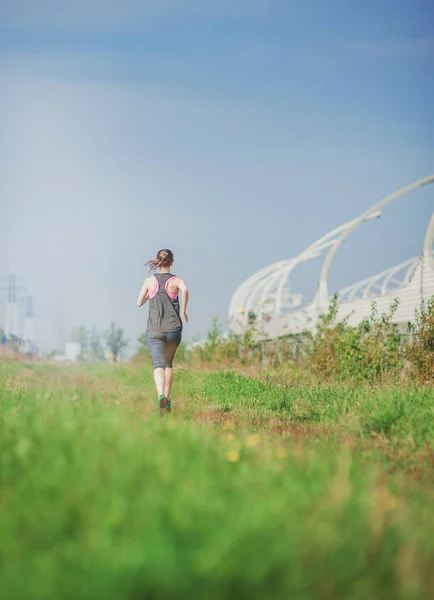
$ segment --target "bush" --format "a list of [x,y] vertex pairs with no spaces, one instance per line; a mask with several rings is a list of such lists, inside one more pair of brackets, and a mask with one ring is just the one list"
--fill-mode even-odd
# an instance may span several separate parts
[[428,382],[434,382],[434,296],[426,304],[422,303],[421,307],[416,313],[416,317],[414,325],[410,325],[408,349],[407,350],[407,357],[411,375],[419,381]]
[[[264,340],[254,320],[243,335],[223,337],[217,318],[213,319],[212,326],[204,343],[193,348],[189,356],[183,344],[177,351],[177,361],[188,361],[195,366],[205,363],[221,366],[267,365],[274,369],[290,365],[294,373],[317,376],[322,379],[337,379],[357,382],[404,378],[418,382],[434,382],[434,297],[420,306],[413,324],[409,324],[407,332],[402,333],[392,320],[399,303],[394,302],[388,314],[379,314],[376,303],[372,304],[371,316],[355,327],[348,325],[348,317],[340,322],[336,321],[338,310],[338,298],[335,294],[326,314],[320,316],[315,333],[305,332],[301,334],[285,336],[277,340]],[[139,340],[143,344],[134,360],[140,362],[151,362],[143,335]]]
[[308,365],[314,373],[327,377],[334,377],[359,380],[376,380],[386,375],[397,376],[403,368],[405,359],[405,336],[399,332],[397,325],[391,322],[398,305],[396,300],[388,314],[378,315],[378,311],[375,303],[373,303],[370,318],[364,320],[356,327],[349,327],[348,318],[339,323],[335,322],[338,309],[338,299],[336,294],[330,305],[328,313],[320,316],[316,334],[311,337],[307,350]]
[[204,343],[194,348],[191,354],[191,359],[194,364],[202,362],[220,364],[232,364],[236,363],[245,364],[249,364],[261,362],[262,358],[262,353],[261,344],[256,341],[256,328],[253,322],[242,337],[233,335],[228,338],[223,337],[217,318],[214,317],[211,328]]

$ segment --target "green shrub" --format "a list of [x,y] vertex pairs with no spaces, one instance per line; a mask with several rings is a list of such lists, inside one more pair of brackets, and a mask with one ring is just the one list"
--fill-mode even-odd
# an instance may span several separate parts
[[422,382],[434,382],[434,296],[426,304],[422,303],[421,307],[416,313],[415,323],[410,326],[409,339],[407,355],[410,373],[412,376]]
[[355,327],[348,326],[348,318],[340,322],[335,322],[338,310],[338,299],[336,294],[330,305],[328,313],[320,316],[316,333],[311,336],[306,350],[308,367],[316,374],[328,378],[337,378],[372,381],[380,379],[385,376],[394,377],[398,376],[403,367],[405,358],[404,351],[405,338],[399,331],[397,325],[391,322],[398,305],[394,302],[389,314],[378,315],[376,304],[373,303],[370,317]]
[[232,335],[228,338],[224,338],[217,318],[214,317],[211,328],[204,343],[193,348],[191,355],[191,363],[196,365],[201,362],[210,363],[217,365],[238,363],[243,365],[248,364],[259,363],[262,358],[261,344],[256,341],[256,328],[255,323],[251,324],[245,333],[240,336]]

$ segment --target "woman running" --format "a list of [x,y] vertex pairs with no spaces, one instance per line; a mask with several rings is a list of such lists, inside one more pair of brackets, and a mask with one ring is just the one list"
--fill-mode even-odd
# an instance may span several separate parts
[[[173,360],[177,349],[181,341],[183,324],[189,322],[186,310],[189,297],[189,292],[185,281],[169,272],[175,260],[173,253],[167,249],[162,249],[158,253],[156,258],[147,262],[145,266],[158,272],[145,280],[137,300],[138,307],[143,306],[149,299],[149,314],[147,326],[147,344],[152,358],[154,369],[154,379],[159,401],[160,414],[171,411],[171,402],[170,397],[173,379]],[[181,309],[178,297],[181,290]]]

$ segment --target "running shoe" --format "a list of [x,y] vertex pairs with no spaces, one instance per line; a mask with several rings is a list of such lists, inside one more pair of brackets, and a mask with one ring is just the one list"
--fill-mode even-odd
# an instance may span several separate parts
[[165,412],[166,413],[170,413],[171,411],[170,400],[165,397],[164,395],[160,395],[159,398],[159,404],[160,416],[163,416]]

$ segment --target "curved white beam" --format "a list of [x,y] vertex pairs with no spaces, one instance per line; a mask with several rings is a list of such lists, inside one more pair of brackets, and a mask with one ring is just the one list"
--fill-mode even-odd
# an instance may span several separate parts
[[434,213],[433,213],[427,229],[425,238],[424,243],[424,258],[434,271],[434,255],[433,251],[434,239]]
[[410,267],[407,270],[403,281],[399,280],[401,284],[404,284],[407,278],[409,279],[414,269],[417,264],[418,260],[417,258],[405,262],[390,270],[389,269],[389,274],[385,277],[381,291],[383,295],[389,292],[389,285],[392,280],[396,274],[403,268],[406,266]]
[[283,268],[280,268],[274,275],[270,277],[268,281],[263,288],[257,305],[260,310],[263,306],[270,292],[277,283],[278,281],[283,282],[285,279],[284,275],[282,274]]
[[[356,220],[352,220],[333,229],[317,240],[295,257],[274,263],[253,274],[239,286],[232,297],[229,308],[229,316],[230,320],[240,305],[244,311],[244,321],[247,321],[249,311],[256,308],[261,305],[261,302],[265,302],[266,292],[270,290],[275,282],[280,279],[276,294],[275,313],[280,314],[282,307],[283,288],[290,282],[290,275],[297,265],[317,257],[334,243],[337,236]],[[262,290],[259,302],[253,302],[257,291],[254,287],[260,284],[261,280],[268,276],[272,277],[272,281],[269,281],[265,284],[266,290]],[[379,216],[380,212],[373,212],[368,218],[375,218]]]
[[290,275],[293,270],[298,263],[299,262],[294,262],[287,267],[284,271],[278,288],[276,294],[276,302],[275,309],[276,313],[280,314],[282,307],[282,302],[283,290],[286,282],[289,286]]
[[316,299],[316,305],[318,313],[324,312],[327,308],[329,303],[329,297],[327,283],[328,276],[330,268],[337,251],[342,244],[349,236],[355,230],[375,212],[380,210],[385,206],[400,197],[412,191],[417,188],[434,182],[434,176],[428,176],[400,189],[382,200],[363,213],[360,217],[354,220],[340,235],[331,248],[325,260],[321,273]]
[[407,285],[411,280],[414,274],[421,259],[420,255],[419,257],[418,257],[414,259],[414,263],[408,269],[404,278],[403,285]]
[[[292,329],[307,309],[314,321],[319,307],[328,305],[327,278],[331,263],[339,247],[357,227],[366,220],[379,216],[379,209],[404,194],[422,185],[434,182],[434,176],[430,176],[405,187],[384,199],[366,211],[359,217],[334,229],[312,244],[298,255],[290,259],[275,262],[252,275],[239,286],[232,297],[229,309],[230,320],[238,327],[244,328],[247,324],[249,310],[257,311],[262,304],[268,313],[283,317],[282,309],[286,304],[286,288],[290,289],[292,272],[296,266],[321,255],[323,251],[330,248],[323,266],[317,293],[312,303],[298,311],[286,315],[283,321],[273,321],[265,327],[271,332],[282,328],[284,322],[286,327]],[[388,287],[394,276],[409,264],[402,282],[402,274],[395,282],[401,287],[410,281],[418,263],[417,258],[396,266],[370,278],[341,290],[341,295],[348,295],[347,301],[360,301],[353,296],[360,290],[363,296],[360,300],[366,299],[375,287],[379,288],[379,296],[389,293]],[[434,260],[431,250],[434,239],[434,214],[425,237],[425,246],[430,252],[425,252],[434,272]],[[274,300],[273,306],[266,306],[268,298]],[[236,312],[241,305],[244,311]]]
[[434,244],[434,212],[430,220],[426,233],[424,243],[424,252],[428,253],[429,255],[432,253],[431,251]]
[[[400,269],[403,265],[398,265],[400,266],[390,269],[388,274],[384,277],[383,284],[382,289],[381,287],[381,292],[384,296],[385,293],[386,295],[389,290],[390,283],[394,281],[395,280],[395,276]],[[413,265],[415,261],[412,260],[410,264]],[[402,284],[403,283],[400,279],[400,283]],[[411,270],[411,265],[410,268]]]
[[354,296],[353,291],[358,291],[364,288],[363,295],[363,299],[367,298],[372,287],[377,285],[381,290],[378,295],[384,295],[388,292],[387,287],[388,281],[401,271],[407,267],[405,277],[399,282],[403,285],[408,281],[409,275],[415,269],[419,259],[419,257],[415,257],[400,264],[376,274],[364,280],[352,284],[338,291],[341,302],[347,302],[352,300]]
[[230,313],[232,308],[235,311],[242,300],[244,295],[250,287],[256,283],[262,278],[266,276],[267,274],[272,272],[281,265],[285,264],[288,259],[276,262],[263,268],[252,275],[242,283],[240,285],[234,293],[231,300],[230,307]]

